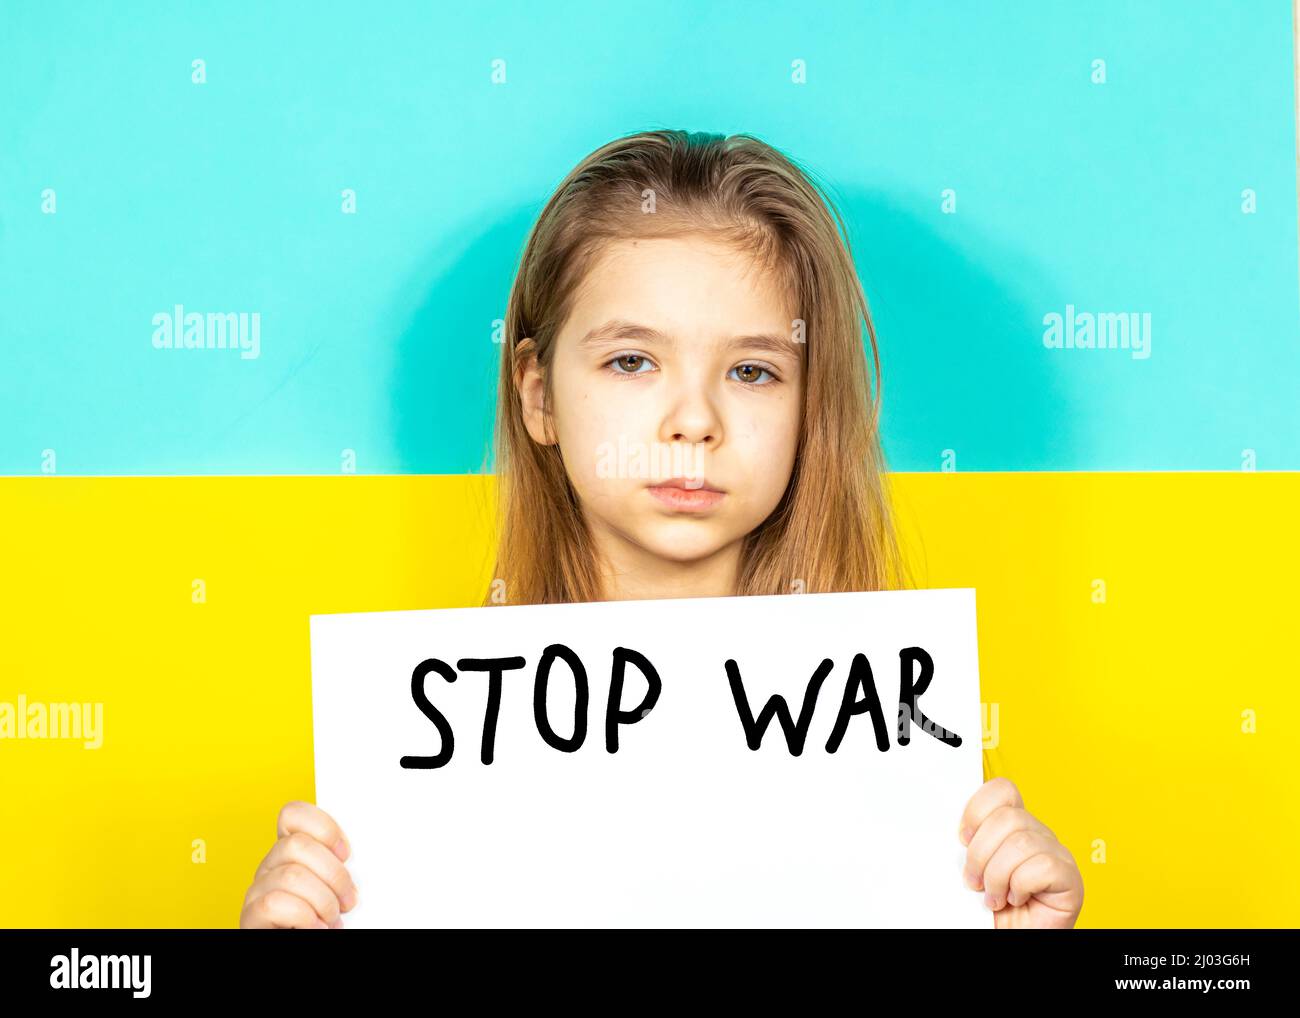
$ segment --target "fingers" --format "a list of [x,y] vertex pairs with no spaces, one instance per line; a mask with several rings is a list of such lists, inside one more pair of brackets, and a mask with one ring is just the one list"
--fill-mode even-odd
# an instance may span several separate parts
[[350,854],[350,847],[340,827],[328,814],[315,805],[301,801],[293,801],[286,804],[281,810],[277,820],[277,838],[283,838],[294,833],[304,833],[331,849],[340,860],[346,861]]
[[[276,842],[261,864],[255,875],[254,886],[272,872],[291,866],[303,867],[321,881],[336,900],[334,911],[348,911],[355,907],[357,897],[355,885],[349,872],[334,852],[311,836],[302,832],[294,832]],[[333,920],[322,913],[322,919]]]
[[340,917],[340,902],[333,889],[310,869],[302,864],[291,862],[267,872],[249,888],[248,898],[260,897],[266,898],[276,894],[286,893],[302,900],[313,910],[314,915],[328,927],[337,922]]
[[342,926],[341,914],[355,907],[357,897],[356,886],[343,863],[351,854],[346,838],[334,819],[314,804],[294,800],[282,808],[277,819],[277,840],[259,866],[246,895],[239,925],[244,928],[337,928]]
[[1049,828],[1026,810],[1016,785],[1004,778],[996,778],[986,783],[970,798],[960,823],[960,836],[968,851],[964,877],[969,886],[985,892],[985,905],[996,913],[998,926],[1072,927],[1083,903],[1082,877],[1072,855]]
[[967,803],[959,825],[959,836],[963,845],[968,845],[975,833],[987,817],[995,810],[1004,806],[1023,808],[1024,804],[1017,787],[1008,778],[996,777],[987,782],[978,789]]
[[286,891],[273,889],[265,894],[251,896],[241,913],[240,926],[247,929],[256,928],[271,929],[275,928],[324,929],[329,928],[308,902]]
[[[1081,898],[1081,882],[1076,879],[1077,870],[1071,859],[1063,858],[1059,852],[1043,852],[1022,860],[1014,869],[1010,876],[1008,904],[1019,905],[1036,896],[1054,907],[1059,907],[1064,911],[1077,910],[1073,901],[1076,890]],[[1059,896],[1062,900],[1058,903],[1053,903],[1053,898]]]
[[[1023,904],[1039,888],[1035,888],[1019,897],[1008,898],[1013,873],[1032,859],[1043,858],[1061,860],[1062,848],[1050,832],[1029,828],[1020,828],[1011,832],[999,845],[983,871],[983,883],[986,905],[995,912],[1007,905]],[[1026,872],[1031,875],[1036,870],[1032,869]],[[1024,888],[1022,877],[1022,893]]]
[[990,877],[986,872],[989,863],[1002,845],[1014,836],[1026,833],[1043,834],[1054,841],[1054,834],[1021,806],[1002,805],[996,808],[984,819],[969,842],[963,876],[968,886],[976,890],[980,889],[982,880],[987,891]]

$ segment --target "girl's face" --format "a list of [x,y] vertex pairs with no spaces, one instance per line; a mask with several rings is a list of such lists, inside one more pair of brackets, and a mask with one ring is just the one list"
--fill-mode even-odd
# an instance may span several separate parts
[[557,337],[550,368],[551,428],[548,432],[543,412],[543,378],[535,362],[525,370],[519,387],[528,428],[535,441],[557,443],[595,539],[610,560],[629,568],[694,564],[721,554],[738,555],[741,540],[767,518],[781,499],[791,476],[802,410],[802,361],[792,325],[797,315],[774,280],[726,246],[706,238],[624,240],[608,245],[579,289],[571,314]]

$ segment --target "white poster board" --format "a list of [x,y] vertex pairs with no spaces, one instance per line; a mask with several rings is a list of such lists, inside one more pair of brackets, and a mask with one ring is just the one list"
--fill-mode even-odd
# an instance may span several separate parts
[[[359,905],[344,917],[347,927],[992,927],[991,915],[960,877],[965,852],[956,835],[964,806],[983,781],[974,590],[945,590],[682,599],[320,615],[310,618],[317,803],[337,820],[350,840]],[[797,756],[778,712],[771,711],[757,750],[750,748],[745,715],[760,724],[770,697],[783,697],[795,744],[809,687],[816,689]],[[493,681],[484,660],[523,658]],[[623,664],[618,703],[609,705],[617,647]],[[899,705],[903,688],[922,689],[911,709]],[[587,692],[584,736],[576,711],[582,685]],[[645,710],[652,687],[645,665],[659,677],[657,700]],[[537,719],[539,689],[546,712]]]

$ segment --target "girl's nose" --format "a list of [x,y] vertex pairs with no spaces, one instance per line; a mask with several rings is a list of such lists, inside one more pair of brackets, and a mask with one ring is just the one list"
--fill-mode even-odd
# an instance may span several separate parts
[[682,393],[666,415],[661,428],[661,441],[701,444],[714,448],[720,443],[722,436],[721,422],[711,399],[705,394],[697,390],[687,393]]

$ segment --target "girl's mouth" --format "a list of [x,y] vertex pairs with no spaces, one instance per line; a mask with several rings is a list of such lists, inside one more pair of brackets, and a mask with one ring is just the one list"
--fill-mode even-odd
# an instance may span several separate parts
[[714,488],[701,479],[674,478],[646,488],[650,494],[667,507],[681,511],[696,512],[709,509],[717,505],[725,496],[725,492]]

